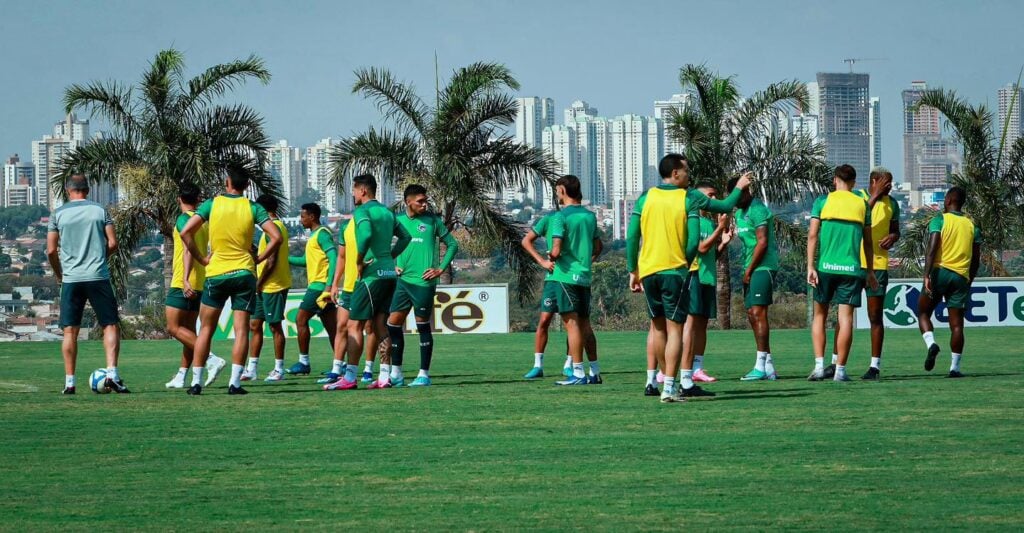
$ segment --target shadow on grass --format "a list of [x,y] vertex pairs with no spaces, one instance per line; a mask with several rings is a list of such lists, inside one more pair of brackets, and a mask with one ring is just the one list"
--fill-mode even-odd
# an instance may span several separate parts
[[[948,372],[943,371],[926,374],[890,375],[883,376],[881,381],[900,381],[917,380],[940,379],[952,379],[947,376]],[[968,380],[972,378],[1003,377],[1024,375],[1024,373],[1016,372],[993,372],[991,373],[975,373],[967,374],[962,378],[955,378]]]
[[[780,394],[775,391],[753,391],[761,393],[735,395],[733,396],[724,396],[720,395],[715,397],[712,401],[716,402],[723,401],[739,400],[762,399],[772,399],[793,398],[811,396],[816,393],[810,391],[787,393]],[[696,400],[694,403],[701,402]]]

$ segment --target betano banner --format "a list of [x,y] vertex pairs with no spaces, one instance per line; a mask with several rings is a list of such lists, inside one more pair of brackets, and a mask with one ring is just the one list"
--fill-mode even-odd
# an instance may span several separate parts
[[[507,284],[468,284],[466,285],[440,285],[437,289],[432,323],[434,334],[464,334],[509,333],[509,301]],[[291,290],[286,304],[284,326],[286,336],[292,338],[297,336],[295,320],[305,290]],[[233,339],[233,315],[228,304],[221,315],[219,324],[214,336],[215,340]],[[326,332],[318,318],[310,322],[311,335],[318,337],[327,337]],[[406,333],[415,332],[415,318],[411,312],[406,323]],[[269,328],[265,328],[265,336],[270,337]]]
[[[972,285],[965,315],[966,326],[1024,326],[1024,278],[977,278]],[[886,328],[918,328],[918,300],[922,286],[922,279],[891,279],[883,303],[883,320]],[[935,311],[933,322],[936,328],[948,328],[948,314],[944,303],[940,303]],[[866,329],[870,327],[865,302],[857,309],[856,324],[858,329]]]

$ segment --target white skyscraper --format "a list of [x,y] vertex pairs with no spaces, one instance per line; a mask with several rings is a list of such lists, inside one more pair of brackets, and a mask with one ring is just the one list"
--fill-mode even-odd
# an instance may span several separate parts
[[590,106],[587,102],[580,100],[575,100],[564,112],[564,121],[565,125],[572,126],[580,118],[596,118],[598,115],[598,110]]
[[[1004,152],[1008,153],[1015,142],[1021,135],[1024,124],[1024,120],[1022,120],[1022,100],[1024,100],[1024,90],[1020,89],[1016,91],[1016,99],[1014,99],[1014,85],[1010,84],[998,90],[998,130],[1001,134],[1005,123],[1006,128]],[[1009,122],[1007,125],[1007,118],[1009,118]]]
[[[574,129],[561,125],[554,125],[545,128],[542,133],[542,149],[553,157],[558,164],[557,174],[578,174],[580,166],[579,158],[580,154],[577,148],[576,133]],[[548,209],[555,208],[551,187],[545,186],[539,194],[541,208]]]
[[[516,98],[518,109],[515,124],[515,142],[534,148],[542,148],[542,133],[545,127],[554,126],[554,102],[551,98],[529,97]],[[528,199],[538,206],[544,202],[543,196],[545,187],[540,180],[533,180],[524,191],[504,191],[505,201],[510,201],[514,199]]]
[[881,166],[881,148],[882,144],[880,110],[880,101],[879,97],[871,97],[869,107],[869,154],[870,156],[869,167],[873,168],[877,166]]
[[576,122],[568,126],[574,129],[576,133],[577,157],[578,164],[577,175],[580,179],[584,200],[596,205],[606,205],[610,203],[608,196],[608,187],[610,172],[610,147],[609,122],[603,117],[586,117],[577,117]]
[[794,115],[789,118],[789,133],[793,135],[804,136],[816,141],[820,141],[819,130],[819,118],[815,115]]
[[682,112],[691,102],[691,98],[689,94],[674,94],[670,99],[664,100],[654,101],[654,118],[662,121],[664,133],[662,143],[664,147],[664,153],[658,155],[660,157],[667,153],[684,153],[685,147],[683,143],[670,139],[669,131],[669,125],[671,121],[671,110],[674,109],[678,112]]
[[287,203],[292,207],[294,202],[302,193],[306,185],[302,172],[302,151],[296,147],[289,146],[287,140],[281,140],[270,148],[268,156],[268,171],[270,175],[278,180]]
[[329,152],[338,143],[331,138],[324,138],[313,146],[307,148],[305,152],[307,175],[306,186],[315,190],[320,194],[322,211],[326,213],[335,213],[348,206],[341,205],[341,198],[336,188],[328,185],[331,175],[331,166],[329,162]]
[[661,121],[654,118],[635,115],[623,115],[609,121],[609,131],[611,140],[610,175],[608,196],[612,203],[640,194],[648,187],[657,183],[659,179],[657,170],[657,166],[663,150],[663,125]]
[[30,161],[21,161],[17,153],[6,161],[4,166],[2,186],[2,207],[34,204],[36,200],[35,191],[35,167]]
[[802,114],[809,115],[820,116],[820,89],[817,82],[811,82],[806,85],[808,93],[808,108],[804,110],[800,110]]

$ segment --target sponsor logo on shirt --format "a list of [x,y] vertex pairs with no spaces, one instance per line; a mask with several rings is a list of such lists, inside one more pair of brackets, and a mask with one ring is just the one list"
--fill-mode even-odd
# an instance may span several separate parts
[[823,269],[838,271],[855,273],[857,271],[857,267],[853,265],[841,265],[827,262],[822,265]]

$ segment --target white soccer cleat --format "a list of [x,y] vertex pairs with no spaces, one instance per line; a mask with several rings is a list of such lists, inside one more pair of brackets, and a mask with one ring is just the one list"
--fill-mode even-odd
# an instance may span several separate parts
[[207,378],[203,387],[208,387],[213,384],[222,371],[226,368],[227,362],[222,358],[218,357],[211,353],[208,358],[206,368]]
[[165,387],[169,389],[180,389],[185,387],[185,375],[178,373],[170,381],[165,384]]

